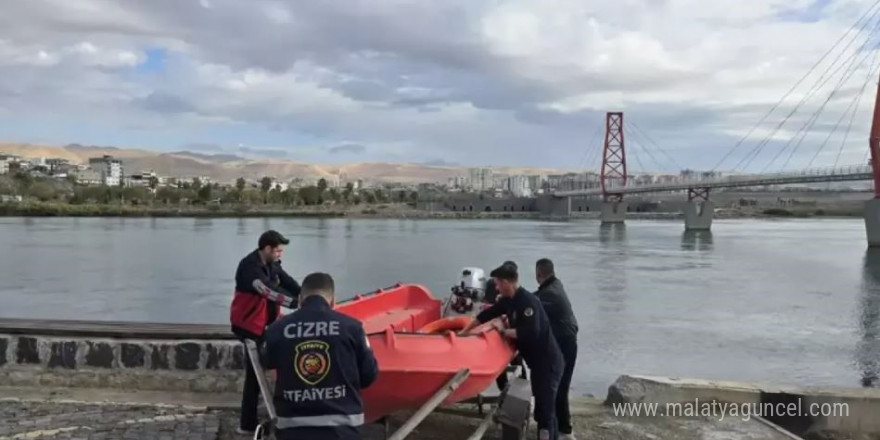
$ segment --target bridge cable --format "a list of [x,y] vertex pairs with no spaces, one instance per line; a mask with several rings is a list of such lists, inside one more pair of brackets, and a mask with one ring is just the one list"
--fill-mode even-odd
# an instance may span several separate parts
[[[870,12],[880,4],[880,0],[876,0],[865,12],[822,56],[822,57],[813,64],[807,71],[773,106],[754,126],[731,148],[711,170],[714,171],[742,145],[745,141],[785,100],[798,87],[834,50],[846,37],[852,31],[870,14],[872,18],[878,11]],[[864,27],[864,23],[861,29],[856,33],[861,33]],[[865,24],[871,20],[869,19]]]
[[[841,155],[846,142],[851,131],[855,116],[858,112],[865,91],[868,85],[872,83],[872,80],[875,76],[877,68],[878,54],[875,48],[874,58],[871,63],[871,66],[866,76],[866,79],[856,96],[855,102],[850,104],[851,109],[849,122],[846,130],[844,134],[834,162],[833,168],[837,167]],[[842,120],[846,115],[849,110],[848,108],[843,114],[840,121],[837,122],[838,126]],[[819,153],[817,152],[807,166],[809,168],[812,164],[813,161]],[[831,136],[830,134],[821,148],[820,146],[819,152],[829,140]],[[835,125],[835,130],[837,129],[837,125]]]
[[[789,164],[795,153],[799,149],[808,133],[813,127],[827,104],[843,86],[865,63],[872,54],[876,58],[876,50],[880,48],[880,44],[875,44],[873,50],[869,51],[860,63],[845,76],[831,92],[821,106],[817,109],[808,125],[802,127],[803,133],[795,146],[791,151],[788,157],[781,167],[782,170]],[[868,68],[873,62],[873,58],[871,63],[869,63]]]
[[[811,99],[822,88],[826,85],[828,81],[836,75],[840,69],[847,65],[851,66],[861,50],[865,47],[870,40],[866,40],[861,47],[851,54],[849,58],[837,67],[832,74],[826,77],[826,75],[833,65],[829,66],[822,75],[792,110],[775,128],[768,136],[764,139],[747,155],[740,160],[734,169],[739,169],[740,165],[743,165],[742,170],[747,169],[755,159],[759,156],[763,149],[789,120],[802,105]],[[780,150],[770,163],[771,165],[782,153]],[[787,149],[791,142],[797,134],[792,138],[790,138],[784,149]]]
[[586,161],[581,169],[586,172],[588,168],[595,170],[600,170],[602,163],[602,158],[604,150],[604,142],[601,135],[605,124],[601,123],[597,129],[597,131],[594,135],[592,143],[593,148],[591,149],[590,154],[586,157]]
[[584,151],[584,153],[576,168],[575,169],[584,169],[589,165],[589,161],[585,162],[587,160],[588,156],[592,157],[591,153],[593,153],[596,148],[597,142],[596,142],[603,127],[603,124],[598,124],[589,143],[587,147]]
[[[635,141],[639,143],[639,147],[650,157],[654,164],[658,167],[657,171],[661,171],[664,167],[656,158],[650,150],[643,141],[640,134],[637,138],[635,130],[628,127],[625,127],[625,132],[629,133],[630,137]],[[647,168],[644,168],[643,171],[648,172]]]
[[[854,69],[855,57],[850,63],[844,76],[841,78],[822,103],[807,119],[799,129],[791,136],[783,147],[777,151],[776,155],[769,161],[761,171],[762,174],[767,171],[775,162],[780,157],[793,145],[788,157],[781,166],[780,170],[784,170],[816,122],[828,103],[841,88],[846,81],[848,81],[861,65],[867,60],[867,55]],[[797,138],[797,143],[793,143]]]
[[[629,151],[636,154],[630,155],[635,158],[642,172],[643,173],[647,173],[647,168],[643,164],[640,158],[640,154],[636,152],[640,149],[644,150],[643,146],[639,145],[634,136],[631,136],[631,145],[634,147]],[[624,129],[625,134],[627,133],[631,134],[631,130],[626,126]]]
[[646,131],[633,122],[630,123],[635,130],[635,131],[640,133],[643,138],[647,139],[649,143],[653,145],[657,150],[669,159],[673,166],[679,170],[685,169],[679,163],[648,135]]
[[[805,103],[809,100],[822,88],[848,63],[852,66],[852,60],[856,59],[862,49],[868,45],[870,38],[867,40],[842,63],[835,68],[833,72],[829,75],[828,74],[843,54],[855,40],[861,32],[860,30],[833,62],[825,70],[813,85],[782,121],[780,121],[774,129],[745,156],[740,160],[734,168],[734,170],[738,170],[742,164],[742,170],[747,169],[755,159],[759,156],[763,149],[798,110]],[[870,18],[873,20],[874,16]]]
[[[844,140],[847,137],[851,128],[855,113],[855,109],[857,109],[858,105],[861,101],[862,94],[873,75],[873,68],[868,74],[868,80],[863,85],[860,90],[841,115],[836,123],[823,142],[813,155],[805,168],[810,168],[815,160],[828,144],[833,135],[835,134],[843,121],[847,116],[851,116],[849,125],[844,136]],[[836,167],[837,163],[836,159],[834,166]],[[838,160],[839,158],[839,151],[838,153]]]

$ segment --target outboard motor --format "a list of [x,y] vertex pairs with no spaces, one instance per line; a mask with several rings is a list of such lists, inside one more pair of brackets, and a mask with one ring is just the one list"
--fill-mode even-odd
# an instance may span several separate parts
[[479,312],[476,304],[481,302],[485,292],[486,279],[483,269],[479,268],[469,267],[462,269],[461,280],[459,284],[452,287],[451,294],[443,311],[443,316],[462,315],[473,315]]

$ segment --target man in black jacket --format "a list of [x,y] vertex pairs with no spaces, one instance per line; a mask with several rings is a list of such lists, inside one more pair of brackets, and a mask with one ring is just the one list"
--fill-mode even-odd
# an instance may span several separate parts
[[565,365],[556,396],[556,416],[558,423],[558,430],[561,439],[573,439],[568,395],[577,355],[577,341],[578,325],[568,298],[561,281],[556,277],[553,262],[546,258],[536,261],[536,278],[540,288],[535,293],[541,302],[549,320],[554,337],[562,353]]
[[364,422],[364,409],[360,391],[370,385],[377,379],[378,367],[361,322],[342,313],[334,311],[334,282],[329,274],[313,273],[303,279],[299,310],[282,318],[269,326],[266,332],[266,367],[277,371],[274,401],[277,412],[278,439],[328,439],[355,440],[360,438],[359,428]]
[[515,341],[517,348],[530,370],[532,391],[535,399],[534,416],[538,426],[538,440],[557,440],[557,424],[555,416],[556,391],[564,368],[564,361],[553,335],[550,322],[538,298],[520,286],[516,267],[509,264],[505,264],[491,272],[499,292],[499,299],[494,305],[478,314],[476,318],[459,333],[464,336],[479,325],[506,314],[509,329],[496,321],[496,328],[503,331],[504,336]]

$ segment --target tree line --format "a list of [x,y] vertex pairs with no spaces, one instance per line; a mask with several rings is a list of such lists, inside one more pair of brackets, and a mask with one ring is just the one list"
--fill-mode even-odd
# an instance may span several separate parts
[[223,186],[218,183],[204,184],[197,178],[190,182],[180,182],[171,186],[159,186],[159,180],[154,176],[143,186],[130,186],[80,185],[75,182],[75,178],[59,179],[36,177],[21,172],[13,175],[0,176],[0,195],[17,195],[45,202],[60,202],[74,204],[107,204],[156,205],[163,206],[182,205],[236,204],[241,205],[312,206],[327,204],[342,204],[351,205],[385,203],[416,203],[419,198],[418,191],[388,191],[381,189],[363,189],[356,192],[351,182],[341,189],[329,188],[326,179],[320,179],[316,185],[283,189],[268,177],[262,178],[257,186],[247,184],[244,178],[237,179],[234,186]]

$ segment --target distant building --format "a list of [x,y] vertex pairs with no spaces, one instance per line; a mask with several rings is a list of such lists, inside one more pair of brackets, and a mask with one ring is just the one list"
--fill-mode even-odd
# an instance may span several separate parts
[[530,184],[530,180],[528,176],[520,175],[515,175],[507,178],[506,190],[510,192],[515,197],[531,197],[533,192]]
[[101,174],[101,183],[107,186],[119,186],[123,179],[123,165],[121,160],[116,159],[109,155],[105,155],[99,158],[89,158],[89,168]]
[[143,172],[129,176],[125,179],[125,186],[138,186],[149,187],[151,179],[154,178],[158,179],[156,173],[151,170]]
[[83,185],[99,185],[104,183],[102,173],[93,169],[84,169],[86,170],[81,170],[76,173],[76,182]]
[[493,189],[495,186],[493,179],[493,169],[484,167],[482,168],[470,168],[468,171],[468,187],[476,191],[487,191]]
[[447,185],[450,190],[460,190],[464,188],[467,184],[467,179],[462,176],[455,176],[448,179],[448,185]]
[[17,163],[21,160],[19,156],[4,154],[0,154],[0,174],[8,174],[10,171],[10,167],[13,163]]
[[45,160],[45,165],[48,169],[51,174],[55,175],[56,174],[67,173],[71,170],[71,165],[67,159],[57,158],[50,158]]

